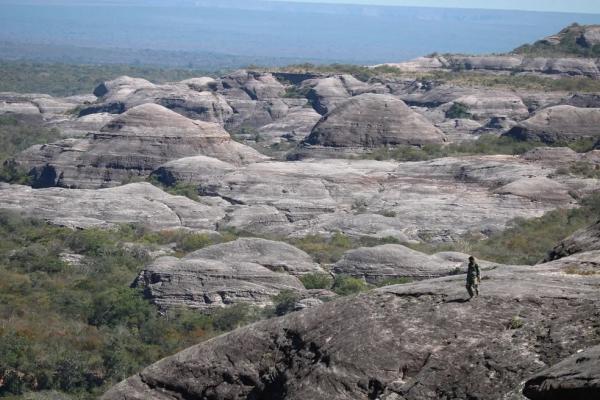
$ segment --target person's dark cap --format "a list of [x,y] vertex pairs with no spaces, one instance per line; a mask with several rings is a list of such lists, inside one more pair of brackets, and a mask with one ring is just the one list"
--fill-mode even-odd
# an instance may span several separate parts
[[474,257],[473,256],[469,256],[468,260],[469,259],[470,260],[474,260]]

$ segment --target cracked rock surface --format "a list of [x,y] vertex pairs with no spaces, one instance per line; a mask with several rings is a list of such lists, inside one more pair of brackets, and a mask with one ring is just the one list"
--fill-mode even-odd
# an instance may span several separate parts
[[111,389],[103,396],[104,400],[161,399],[309,399],[420,399],[522,399],[522,382],[539,371],[576,352],[579,348],[597,344],[600,340],[597,303],[600,299],[600,276],[567,275],[563,270],[568,263],[598,262],[600,252],[591,252],[536,266],[500,266],[484,273],[480,297],[467,302],[463,275],[434,279],[411,284],[386,287],[360,295],[331,301],[318,307],[248,326],[190,348],[158,362]]

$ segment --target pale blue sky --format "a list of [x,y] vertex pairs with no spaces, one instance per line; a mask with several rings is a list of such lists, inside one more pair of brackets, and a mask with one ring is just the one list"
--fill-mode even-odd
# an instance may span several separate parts
[[273,0],[276,1],[291,1],[321,3],[352,3],[376,5],[395,5],[416,6],[439,7],[480,8],[497,9],[530,10],[543,11],[551,11],[581,13],[589,13],[600,14],[600,0]]

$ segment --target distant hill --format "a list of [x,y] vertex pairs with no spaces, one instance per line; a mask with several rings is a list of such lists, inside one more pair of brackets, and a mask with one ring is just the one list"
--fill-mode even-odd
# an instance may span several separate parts
[[529,56],[552,57],[574,56],[581,57],[600,57],[600,25],[580,25],[575,23],[562,30],[558,33],[537,41],[533,44],[526,44],[515,49],[512,53]]

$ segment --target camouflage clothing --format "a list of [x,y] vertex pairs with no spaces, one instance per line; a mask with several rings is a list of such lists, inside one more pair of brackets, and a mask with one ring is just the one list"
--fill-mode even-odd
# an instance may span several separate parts
[[474,294],[478,296],[479,294],[478,288],[480,280],[480,269],[478,264],[473,261],[470,261],[468,266],[467,277],[466,287],[470,297],[474,297]]

